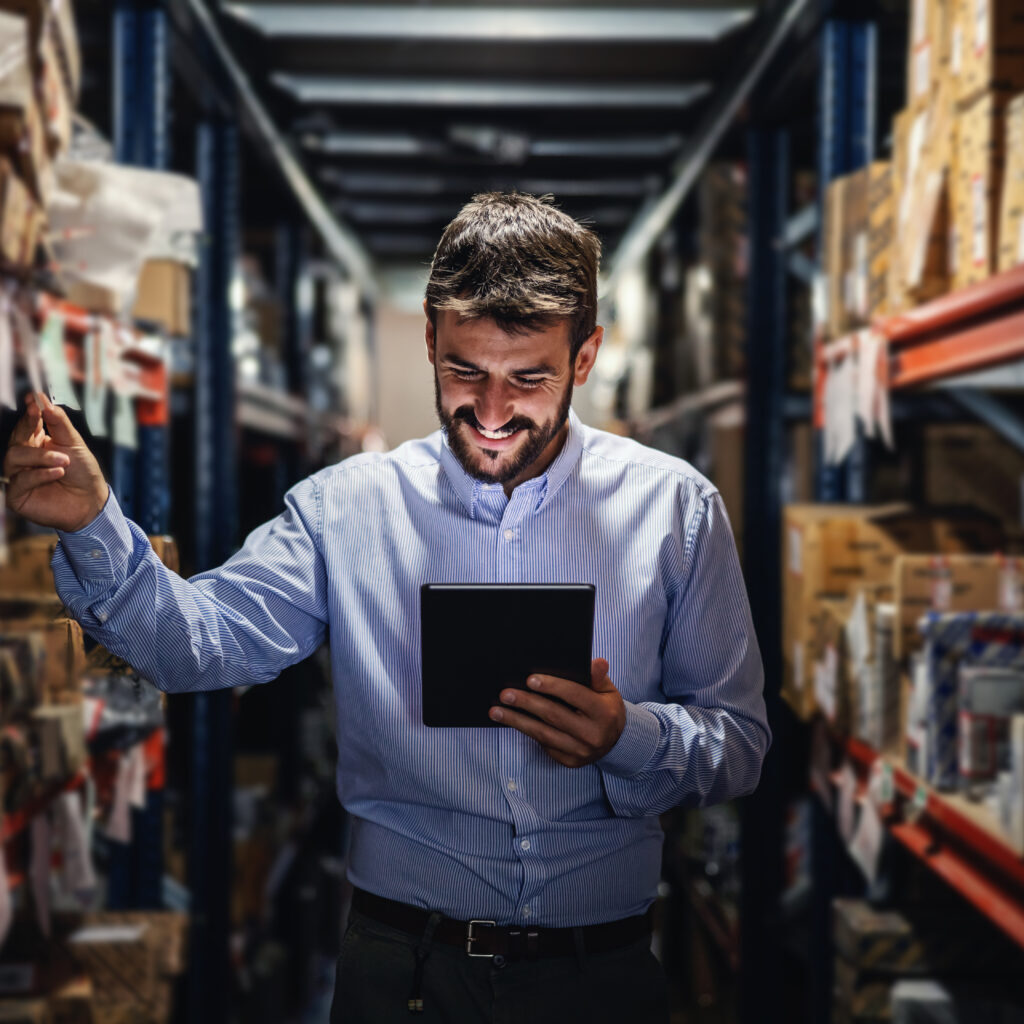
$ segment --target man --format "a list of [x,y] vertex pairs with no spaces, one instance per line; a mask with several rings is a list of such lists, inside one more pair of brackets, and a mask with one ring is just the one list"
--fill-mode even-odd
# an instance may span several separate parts
[[[569,408],[573,389],[587,381],[603,337],[596,319],[597,237],[547,202],[520,194],[477,195],[445,230],[434,259],[425,300],[427,354],[434,370],[440,432],[387,453],[360,455],[318,473],[291,489],[284,513],[255,531],[225,566],[184,581],[160,565],[141,530],[123,518],[94,460],[60,408],[33,399],[5,458],[9,504],[25,516],[62,531],[53,564],[60,595],[88,632],[167,691],[192,691],[267,681],[318,647],[328,625],[338,710],[338,793],[353,822],[349,875],[357,894],[339,965],[332,1020],[385,1024],[420,1012],[424,1021],[667,1021],[666,982],[651,953],[647,913],[659,879],[662,838],[658,815],[676,805],[723,801],[754,789],[768,741],[759,657],[729,524],[718,492],[685,462],[582,425]],[[529,690],[505,691],[490,714],[504,729],[427,729],[421,722],[418,598],[423,582],[579,582],[597,585],[592,685],[532,676]],[[495,647],[520,641],[493,622]]]

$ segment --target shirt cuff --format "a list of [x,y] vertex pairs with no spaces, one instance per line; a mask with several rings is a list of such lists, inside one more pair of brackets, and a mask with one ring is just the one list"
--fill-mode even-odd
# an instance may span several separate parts
[[113,494],[108,487],[108,498],[99,514],[86,526],[75,532],[57,531],[61,545],[73,569],[80,580],[108,580],[114,577],[118,569],[125,564],[133,551],[133,540],[128,524]]
[[640,773],[657,753],[661,737],[661,723],[657,715],[640,705],[625,702],[626,724],[618,740],[611,750],[597,762],[599,768],[618,776],[630,777]]

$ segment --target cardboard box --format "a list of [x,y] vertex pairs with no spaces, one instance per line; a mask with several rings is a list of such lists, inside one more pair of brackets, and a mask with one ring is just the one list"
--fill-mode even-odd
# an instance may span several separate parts
[[910,552],[967,552],[999,550],[1003,534],[995,522],[979,515],[915,511],[906,505],[872,506],[824,505],[786,505],[783,523],[783,694],[800,716],[810,716],[815,708],[808,647],[815,627],[816,606],[823,598],[849,598],[859,586],[891,587],[893,565],[898,554]]
[[838,956],[835,961],[835,976],[837,997],[854,1017],[881,1021],[890,1019],[889,1001],[893,978],[862,970]]
[[42,646],[44,658],[40,681],[42,701],[49,704],[74,702],[78,697],[79,689],[78,684],[85,665],[84,636],[80,625],[72,619],[64,618],[51,621],[33,620],[6,620],[0,628],[0,643],[9,638],[16,638],[27,635],[35,637]]
[[81,55],[72,0],[0,0],[0,9],[22,16],[27,20],[31,52],[39,59],[43,41],[48,36],[52,37],[60,62],[61,71],[67,79],[71,98],[78,99],[81,82]]
[[0,258],[7,264],[22,267],[34,266],[36,252],[40,239],[42,224],[37,207],[27,188],[16,175],[9,161],[0,156]]
[[922,450],[918,461],[923,470],[922,490],[925,504],[932,506],[950,505],[967,500],[972,507],[999,519],[1007,536],[1007,544],[1002,550],[1014,553],[1024,552],[1022,529],[1024,522],[1024,453],[984,424],[929,423],[922,430]]
[[956,123],[950,82],[943,78],[926,109],[911,112],[907,120],[897,119],[894,125],[894,137],[896,157],[904,169],[900,175],[896,234],[900,249],[898,271],[900,275],[899,289],[912,304],[919,304],[946,293],[950,290],[950,235],[951,211],[950,192],[954,154],[953,135]]
[[38,105],[34,102],[23,109],[0,108],[0,152],[10,159],[18,174],[45,211],[53,190],[53,177],[50,163],[46,129]]
[[983,93],[970,104],[960,108],[957,117],[957,142],[956,175],[953,191],[953,212],[958,251],[954,286],[959,288],[986,280],[997,270],[999,256],[998,232],[1005,163],[1005,123],[1009,94]]
[[735,406],[712,413],[708,422],[711,467],[710,474],[723,499],[732,528],[738,551],[742,560],[743,536],[745,445],[745,415],[742,406]]
[[998,238],[999,251],[998,270],[1005,271],[1024,262],[1024,92],[1014,98],[1007,106],[1005,131],[1006,137],[1005,149],[1006,157],[1003,179]]
[[970,105],[982,93],[997,90],[1021,91],[1024,87],[1024,8],[1018,0],[957,0],[951,46],[955,53],[957,102]]
[[918,628],[920,618],[929,612],[988,611],[1017,611],[1024,607],[1024,560],[1009,558],[998,555],[901,555],[896,558],[893,576],[893,598],[896,608],[896,621],[894,635],[894,653],[900,660],[923,648],[924,639]]
[[39,81],[39,96],[50,156],[55,159],[69,150],[71,141],[74,102],[71,93],[71,84],[63,70],[57,49],[56,36],[48,32],[44,37],[41,46],[41,67]]
[[140,277],[132,315],[134,319],[159,324],[170,335],[187,338],[191,332],[191,276],[189,268],[183,264],[167,260],[151,260],[145,263]]
[[908,105],[915,109],[924,109],[928,105],[938,83],[946,72],[950,53],[950,35],[954,0],[911,0],[909,7],[910,20],[906,94]]
[[41,1000],[0,1000],[0,1021],[4,1024],[53,1024],[53,1019],[48,1001]]
[[65,704],[38,708],[32,713],[31,725],[39,755],[39,777],[45,783],[58,783],[75,776],[86,762],[86,750],[82,710],[78,704]]
[[888,161],[876,161],[868,167],[868,264],[867,311],[869,320],[889,313],[888,300],[888,284],[892,248],[894,243],[894,221],[896,204],[894,192],[893,165]]

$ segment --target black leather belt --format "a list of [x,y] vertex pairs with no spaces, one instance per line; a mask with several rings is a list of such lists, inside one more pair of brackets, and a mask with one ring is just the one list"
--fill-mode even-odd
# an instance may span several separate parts
[[[620,948],[651,934],[650,912],[643,915],[577,928],[556,928],[524,926],[499,926],[492,920],[457,921],[443,917],[433,932],[433,940],[461,948],[471,957],[502,957],[508,960],[577,955],[581,953],[601,953]],[[429,911],[372,894],[355,888],[352,903],[353,909],[378,922],[418,938],[423,935],[431,915]]]

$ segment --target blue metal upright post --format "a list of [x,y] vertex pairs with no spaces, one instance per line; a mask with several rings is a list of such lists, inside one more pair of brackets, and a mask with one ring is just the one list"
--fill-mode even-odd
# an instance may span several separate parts
[[[162,6],[144,5],[137,0],[119,0],[113,14],[113,114],[115,153],[119,162],[154,169],[166,169],[170,159],[170,134],[169,43],[166,12]],[[112,463],[113,487],[126,514],[136,520],[148,534],[166,534],[169,528],[171,501],[170,478],[170,431],[167,425],[139,426],[137,452],[121,446],[114,447]],[[130,848],[111,843],[110,906],[152,908],[162,906],[163,856],[163,793],[149,790],[145,809],[133,812],[133,843]]]
[[[877,29],[875,22],[828,19],[822,27],[819,103],[819,209],[823,211],[825,194],[829,181],[868,165],[874,157],[876,96]],[[823,464],[821,437],[816,438],[815,494],[819,501],[865,501],[869,466],[866,443],[859,429],[853,451],[843,467],[827,467]],[[822,215],[819,219],[822,234],[825,219]]]
[[741,802],[742,842],[740,1020],[743,1024],[768,1024],[784,1020],[779,914],[783,874],[782,783],[781,758],[786,742],[780,734],[781,620],[778,593],[781,565],[779,538],[781,534],[781,483],[783,476],[785,378],[787,326],[786,299],[786,252],[777,244],[786,224],[789,180],[789,136],[775,127],[753,128],[748,133],[750,196],[750,259],[747,363],[749,379],[757,384],[747,389],[744,524],[745,577],[765,670],[765,696],[775,740],[762,769],[761,783],[755,794]]
[[[197,568],[206,570],[230,556],[237,539],[237,486],[234,367],[231,350],[233,327],[230,297],[239,234],[238,159],[237,125],[220,119],[200,122],[196,137],[197,169],[208,239],[201,253],[196,292],[195,429],[195,545]],[[232,692],[199,693],[194,696],[190,758],[190,839],[187,868],[192,914],[186,1019],[192,1024],[220,1024],[229,1018],[229,960],[232,794]]]

